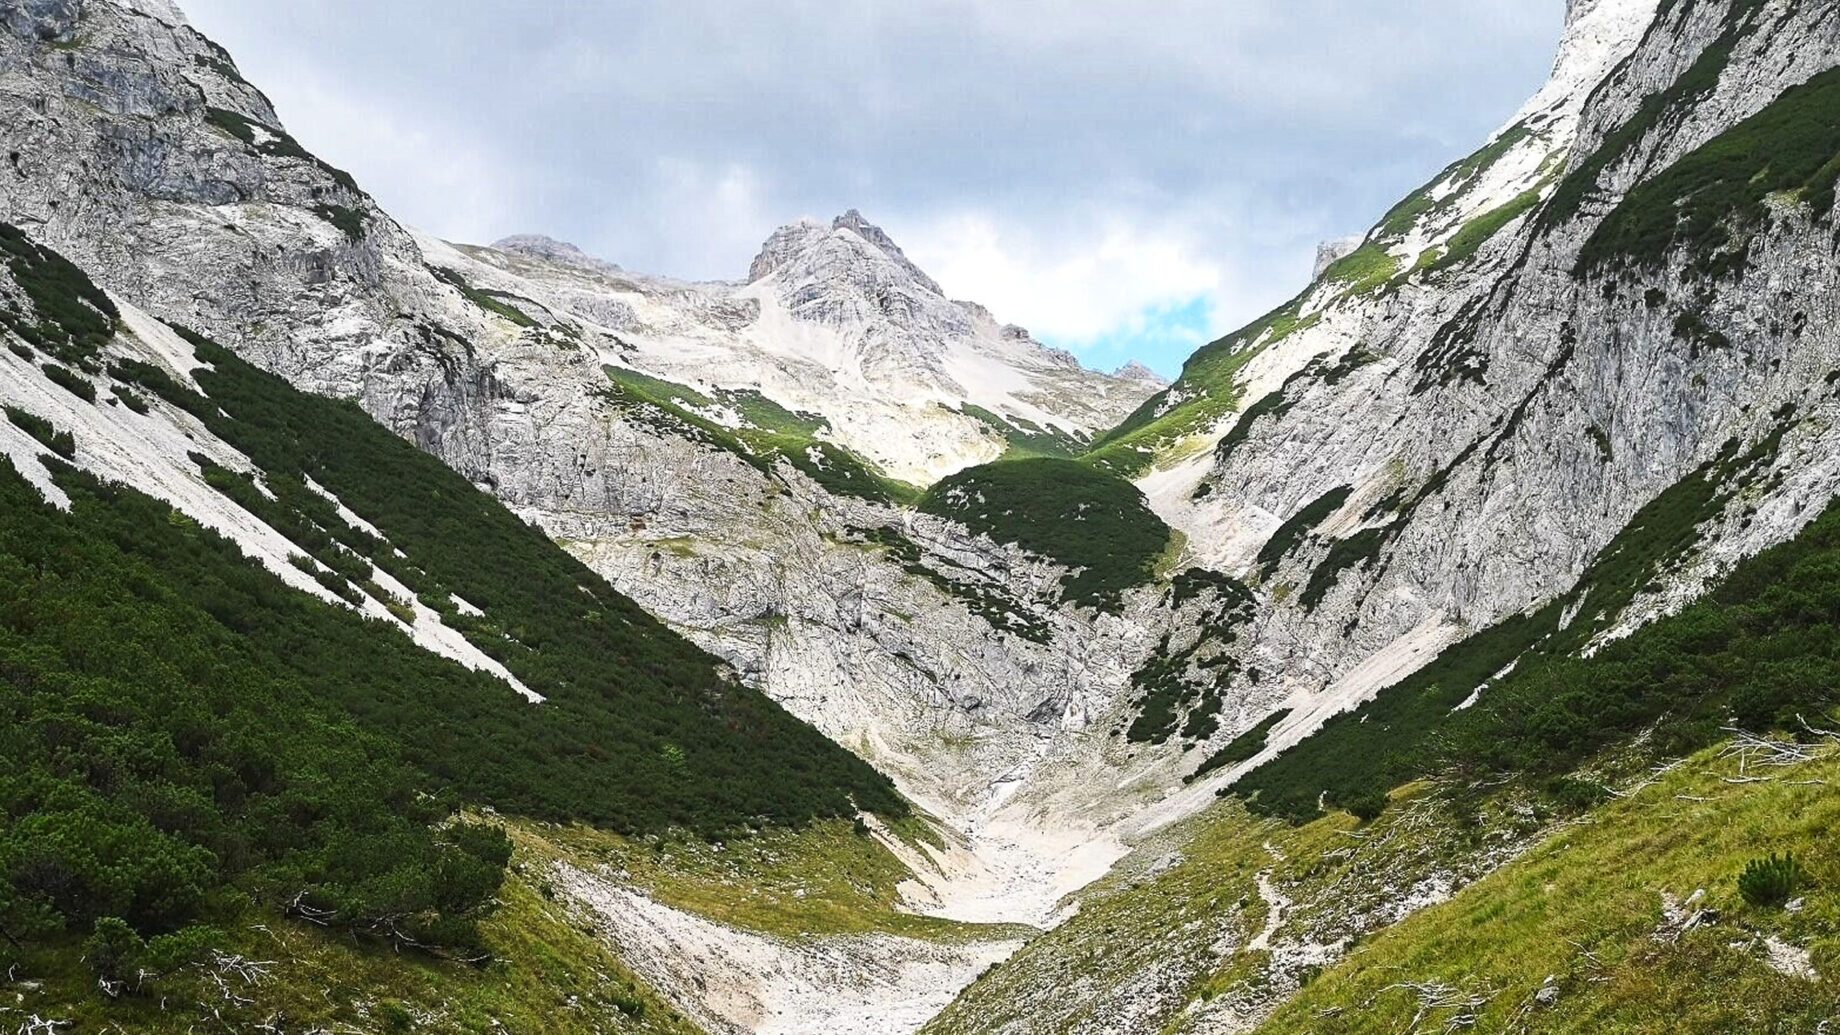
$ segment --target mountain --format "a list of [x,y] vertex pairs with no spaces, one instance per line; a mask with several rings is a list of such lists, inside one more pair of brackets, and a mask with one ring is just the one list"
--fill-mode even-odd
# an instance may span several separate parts
[[827,224],[805,220],[774,231],[752,263],[745,284],[691,284],[630,274],[568,246],[529,237],[510,238],[488,249],[462,248],[471,264],[444,257],[472,281],[534,301],[552,314],[602,328],[616,343],[606,353],[613,363],[718,398],[710,416],[727,425],[745,424],[747,412],[732,405],[756,397],[821,425],[821,434],[895,479],[924,487],[963,468],[1009,455],[1077,456],[1094,435],[1120,421],[1163,384],[1145,369],[1110,376],[1084,369],[1072,355],[1037,344],[1022,328],[1002,324],[976,303],[953,301],[878,227],[853,210]]
[[860,213],[775,231],[741,284],[688,284],[631,272],[546,237],[458,247],[406,229],[283,128],[266,98],[171,6],[154,0],[0,0],[0,134],[7,139],[0,559],[4,744],[28,776],[1,775],[0,929],[21,1026],[165,1031],[210,1024],[394,1031],[1031,1032],[1814,1030],[1836,1014],[1832,820],[1834,449],[1838,6],[1830,0],[1574,0],[1551,82],[1480,149],[1401,202],[1281,309],[1199,351],[1168,386],[1139,368],[1102,376],[953,300]]
[[[0,560],[8,615],[0,635],[9,771],[0,785],[0,917],[10,964],[57,976],[80,950],[108,997],[170,995],[185,1003],[209,973],[259,981],[240,961],[254,929],[292,917],[374,943],[442,958],[485,959],[485,929],[507,884],[512,843],[501,829],[455,814],[464,809],[591,824],[632,837],[687,830],[718,838],[874,811],[895,822],[909,813],[886,779],[735,679],[720,663],[671,633],[494,500],[348,405],[301,393],[196,334],[167,325],[102,290],[63,257],[0,223],[0,314],[9,336],[0,358]],[[232,996],[225,1023],[256,1023],[255,1000]],[[200,1010],[181,1006],[167,1020],[198,1023]],[[630,977],[622,995],[647,995]]]

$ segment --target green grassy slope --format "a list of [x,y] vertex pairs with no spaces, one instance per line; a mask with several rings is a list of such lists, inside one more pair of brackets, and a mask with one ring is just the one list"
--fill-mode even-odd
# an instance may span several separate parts
[[[753,391],[725,391],[715,399],[688,387],[623,368],[604,367],[611,383],[603,397],[631,419],[645,423],[664,433],[682,436],[731,453],[765,473],[770,473],[775,462],[786,462],[830,492],[890,505],[910,504],[920,495],[913,486],[887,477],[847,448],[816,436],[829,425],[821,416],[792,412]],[[726,427],[705,414],[717,405],[731,407],[746,424],[738,428]]]
[[[1321,975],[1258,1030],[1273,1033],[1311,1031],[1327,1035],[1453,1030],[1593,1035],[1644,1033],[1816,1032],[1840,1019],[1840,845],[1831,834],[1840,824],[1840,758],[1829,741],[1819,760],[1787,768],[1742,767],[1730,751],[1704,751],[1654,782],[1556,832],[1532,851],[1459,894],[1364,943],[1344,962]],[[1809,875],[1797,911],[1751,905],[1738,893],[1737,878],[1748,861],[1777,851],[1793,853]],[[1711,920],[1687,932],[1666,917],[1664,895],[1681,904],[1702,889]],[[1806,976],[1787,975],[1769,965],[1769,938],[1808,955]]]

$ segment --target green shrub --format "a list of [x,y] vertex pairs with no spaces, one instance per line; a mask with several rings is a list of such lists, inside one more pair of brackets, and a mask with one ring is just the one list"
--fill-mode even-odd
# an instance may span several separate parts
[[1352,486],[1343,485],[1332,489],[1304,506],[1278,528],[1257,555],[1256,561],[1264,577],[1269,577],[1286,557],[1301,545],[1307,535],[1342,508],[1352,493]]
[[0,310],[0,326],[5,326],[58,361],[81,365],[89,365],[113,337],[119,312],[107,295],[78,268],[56,252],[34,244],[19,228],[0,222],[0,257],[18,285],[24,290],[36,314],[35,320],[9,310]]
[[1115,611],[1125,590],[1148,581],[1157,558],[1167,549],[1173,532],[1149,507],[1144,495],[1129,481],[1076,461],[1042,457],[993,463],[963,470],[937,483],[921,500],[919,510],[962,523],[974,534],[985,534],[998,543],[1012,544],[1078,572],[1063,581],[1063,598],[1074,603]]
[[1746,902],[1753,906],[1764,908],[1780,907],[1788,901],[1804,880],[1804,872],[1791,853],[1751,860],[1737,878],[1739,892]]
[[1292,714],[1292,709],[1281,709],[1241,734],[1205,761],[1185,782],[1193,782],[1215,771],[1248,761],[1263,751],[1273,729]]
[[84,401],[93,403],[97,396],[96,388],[89,380],[74,372],[57,364],[48,363],[42,365],[41,369],[48,379]]
[[99,919],[95,924],[92,933],[83,943],[84,957],[99,980],[111,984],[126,982],[133,977],[137,965],[146,947],[145,942],[124,920],[112,916]]
[[1388,796],[1383,790],[1370,789],[1349,796],[1344,800],[1340,800],[1336,804],[1353,815],[1363,823],[1371,823],[1383,813],[1388,803]]
[[9,422],[24,431],[47,448],[65,459],[75,459],[75,441],[70,432],[57,430],[52,423],[31,413],[6,405],[4,412]]

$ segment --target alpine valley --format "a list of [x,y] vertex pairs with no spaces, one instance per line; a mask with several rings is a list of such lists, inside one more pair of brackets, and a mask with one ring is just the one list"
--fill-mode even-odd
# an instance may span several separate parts
[[1139,367],[1099,373],[940,287],[859,211],[778,229],[737,281],[691,284],[633,272],[543,236],[456,245],[405,227],[285,129],[266,96],[168,0],[0,0],[0,1033],[672,1032],[711,1035],[1797,1032],[1840,1031],[1840,333],[1840,0],[1571,0],[1551,80],[1504,128],[1324,259],[1292,302],[1195,353],[1172,384]]

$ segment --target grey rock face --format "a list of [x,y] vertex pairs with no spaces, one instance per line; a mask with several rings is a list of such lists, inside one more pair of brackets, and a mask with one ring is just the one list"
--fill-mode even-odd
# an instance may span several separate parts
[[1312,280],[1319,278],[1338,261],[1356,251],[1364,241],[1363,236],[1357,235],[1324,242],[1318,245],[1312,273]]
[[503,238],[490,246],[497,251],[522,255],[549,262],[575,266],[597,271],[617,273],[621,271],[619,266],[591,256],[575,245],[538,234],[523,234]]
[[[1577,215],[1555,221],[1535,213],[1504,228],[1465,268],[1404,278],[1392,290],[1341,297],[1321,307],[1318,322],[1282,344],[1299,376],[1284,387],[1280,412],[1253,421],[1229,453],[1159,477],[1161,499],[1178,502],[1201,481],[1209,487],[1202,501],[1164,504],[1217,564],[1241,572],[1279,522],[1337,487],[1350,488],[1348,502],[1282,563],[1266,585],[1273,597],[1256,638],[1266,662],[1289,679],[1298,718],[1280,729],[1279,744],[1390,682],[1359,673],[1399,645],[1416,646],[1421,665],[1446,641],[1563,594],[1642,506],[1738,441],[1745,449],[1782,432],[1782,446],[1721,514],[1709,517],[1700,545],[1666,571],[1611,632],[1677,607],[1741,557],[1792,536],[1840,490],[1836,403],[1824,379],[1840,362],[1832,285],[1840,275],[1839,241],[1796,205],[1782,205],[1754,240],[1743,278],[1698,285],[1680,255],[1658,270],[1575,275],[1580,250],[1623,194],[1776,99],[1785,89],[1840,61],[1840,6],[1776,4],[1749,22],[1716,86],[1660,120],[1611,166]],[[1648,96],[1670,86],[1726,30],[1725,5],[1676,5],[1613,64],[1601,88],[1581,79],[1577,143],[1560,157],[1565,171],[1578,169]],[[1599,47],[1606,17],[1654,14],[1654,4],[1603,0],[1574,6],[1576,47]],[[1690,317],[1718,330],[1730,347],[1710,351],[1677,329]],[[1353,564],[1325,568],[1338,546],[1363,548]]]
[[83,14],[84,0],[8,0],[0,5],[0,19],[11,32],[27,40],[65,42],[71,39]]

